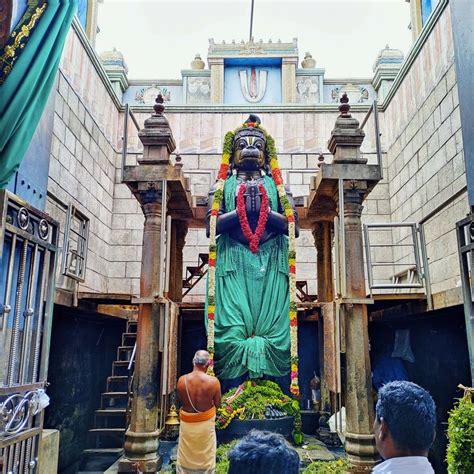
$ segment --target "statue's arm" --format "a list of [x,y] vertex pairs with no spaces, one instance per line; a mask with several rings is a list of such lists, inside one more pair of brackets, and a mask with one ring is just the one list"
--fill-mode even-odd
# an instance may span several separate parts
[[[274,231],[288,235],[288,223],[287,219],[285,215],[271,210],[268,218],[267,225]],[[291,191],[286,186],[286,192],[294,213],[295,219],[295,236],[298,237],[299,235],[299,221],[298,216]]]
[[[222,203],[217,216],[216,235],[228,232],[232,229],[239,224],[238,216],[236,210],[226,213]],[[213,200],[216,189],[215,183],[211,188],[208,194],[207,208],[206,221],[206,234],[208,238],[210,235],[210,221],[212,205]]]

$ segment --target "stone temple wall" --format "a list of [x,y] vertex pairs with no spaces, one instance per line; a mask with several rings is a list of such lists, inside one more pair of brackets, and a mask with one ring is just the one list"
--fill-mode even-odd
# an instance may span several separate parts
[[[55,88],[52,93],[55,94],[55,111],[53,125],[53,135],[49,167],[48,196],[46,211],[59,221],[61,230],[60,247],[63,246],[63,234],[66,216],[66,206],[70,203],[90,219],[90,227],[86,277],[85,282],[78,285],[72,279],[62,276],[59,264],[57,286],[63,289],[105,293],[110,292],[109,277],[125,275],[125,265],[121,262],[116,262],[111,250],[116,238],[112,231],[112,222],[116,173],[116,169],[119,164],[117,149],[117,138],[121,124],[120,115],[109,90],[100,76],[101,70],[88,54],[76,31],[71,29],[65,47]],[[61,261],[62,247],[57,261]]]
[[[126,186],[120,183],[121,156],[120,152],[124,118],[120,103],[95,53],[74,27],[67,40],[57,83],[47,209],[64,226],[64,206],[70,202],[91,219],[86,281],[78,286],[79,290],[106,293],[138,294],[143,222],[142,211]],[[404,67],[382,106],[381,123],[384,176],[364,204],[363,222],[418,222],[465,185],[459,112],[448,4],[424,42],[415,45],[407,60],[410,64]],[[311,177],[318,173],[317,158],[319,151],[327,152],[326,145],[338,113],[335,105],[313,110],[261,110],[262,123],[275,139],[283,175],[297,198],[309,195]],[[201,201],[215,178],[219,164],[223,135],[243,122],[249,113],[215,106],[212,110],[179,111],[170,106],[166,112],[177,143],[176,153],[181,154],[184,172],[190,179],[193,196]],[[451,299],[444,303],[436,296],[439,305],[459,302],[459,279],[454,224],[467,212],[466,197],[462,194],[446,208],[433,216],[425,224],[433,293],[451,291]],[[308,280],[310,293],[316,293],[316,255],[311,232],[304,229],[298,243],[298,279]],[[184,268],[196,265],[198,252],[206,252],[208,242],[202,229],[190,229],[186,239]],[[369,162],[376,163],[373,119],[364,128],[366,135],[362,149]],[[140,150],[137,131],[130,121],[128,132],[128,163],[133,164]],[[403,236],[398,232],[378,234],[374,244],[404,243]],[[140,127],[151,112],[151,108],[139,107],[135,111]],[[204,281],[187,298],[201,300],[204,296]],[[392,260],[392,249],[385,248],[376,257],[376,261]],[[378,268],[376,277],[386,281],[396,271]],[[71,289],[78,288],[70,279],[59,277],[58,286]],[[361,123],[366,112],[359,104],[353,114]],[[410,257],[395,247],[397,261],[404,262]],[[332,157],[325,155],[325,161],[329,163]]]
[[[326,148],[328,140],[338,114],[337,110],[326,113],[261,113],[262,124],[274,138],[276,143],[280,166],[283,172],[283,177],[295,197],[303,198],[309,196],[311,178],[318,173],[318,150],[328,153]],[[164,111],[171,125],[177,146],[176,152],[181,155],[184,175],[189,178],[193,197],[200,198],[206,197],[210,187],[215,181],[221,158],[220,151],[225,133],[236,128],[248,117],[248,113],[181,113]],[[297,242],[297,280],[307,280],[309,294],[316,294],[317,281],[316,268],[316,254],[314,240],[310,230],[304,229]],[[390,213],[387,182],[381,182],[365,203],[363,218],[365,222],[384,222],[390,220]],[[208,253],[208,241],[204,229],[190,229],[187,234],[184,252],[184,268],[198,265],[198,253]],[[116,184],[116,196],[120,195],[120,199],[115,202],[114,215],[114,225],[134,218],[134,197],[125,197],[130,194],[125,185]],[[373,122],[366,124],[366,138],[362,147],[370,163],[375,163]],[[205,293],[205,283],[204,279],[186,296],[187,300],[203,301]],[[141,149],[136,129],[129,128],[129,150],[139,153]],[[150,113],[136,113],[140,126]],[[374,240],[379,243],[389,243],[383,234]],[[141,251],[141,241],[136,240],[137,253]],[[366,114],[354,113],[361,122]],[[325,154],[325,161],[330,162],[333,156]],[[131,156],[127,162],[132,164],[135,157]],[[121,284],[127,286],[126,279]]]
[[[393,222],[415,222],[426,221],[424,225],[431,282],[435,306],[443,306],[461,303],[460,275],[455,228],[455,223],[468,213],[467,196],[463,190],[466,186],[461,126],[454,59],[450,9],[448,4],[424,43],[418,51],[411,66],[390,102],[384,105],[383,128],[388,146],[387,153],[391,218]],[[405,262],[409,259],[406,248],[398,247],[395,257],[398,262]],[[405,232],[397,231],[393,233],[394,243],[403,243],[407,241]],[[444,203],[457,193],[459,197],[444,208]]]

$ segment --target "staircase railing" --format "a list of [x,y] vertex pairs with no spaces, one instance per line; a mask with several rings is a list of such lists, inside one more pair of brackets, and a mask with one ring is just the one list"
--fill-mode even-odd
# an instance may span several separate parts
[[187,295],[207,273],[208,269],[208,254],[200,253],[198,257],[198,266],[187,266],[187,273],[189,274],[186,279],[183,280],[183,297]]
[[127,369],[127,399],[126,418],[126,422],[127,428],[130,423],[133,392],[132,388],[133,384],[133,377],[134,373],[133,369],[136,353],[137,347],[137,343],[135,342],[134,346]]

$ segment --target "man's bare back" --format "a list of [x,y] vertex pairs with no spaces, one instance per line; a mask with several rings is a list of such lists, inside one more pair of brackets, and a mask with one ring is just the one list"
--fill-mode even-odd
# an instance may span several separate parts
[[[189,413],[195,413],[195,409],[200,412],[208,411],[212,406],[219,407],[221,402],[221,389],[219,380],[215,377],[209,376],[197,367],[192,372],[180,377],[177,384],[177,391],[182,408]],[[189,398],[186,388],[186,383],[189,394]],[[191,403],[189,399],[191,397]]]

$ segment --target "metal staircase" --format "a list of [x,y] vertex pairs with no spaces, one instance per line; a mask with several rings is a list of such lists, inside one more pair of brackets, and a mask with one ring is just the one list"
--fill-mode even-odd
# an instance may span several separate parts
[[208,268],[208,261],[209,257],[208,254],[200,253],[198,256],[198,266],[188,266],[186,272],[186,277],[183,281],[183,297],[187,295],[202,278],[206,275]]
[[107,390],[101,394],[101,407],[95,411],[93,428],[89,430],[89,444],[90,448],[83,451],[79,467],[78,473],[94,473],[103,472],[115,462],[123,453],[123,440],[128,423],[127,416],[134,361],[134,350],[136,338],[137,326],[137,321],[127,321],[126,333],[122,333],[122,345],[117,348],[117,359],[112,364],[112,374],[107,379]]
[[309,294],[308,285],[306,280],[297,280],[296,283],[296,295],[298,299],[302,302],[313,302],[317,300],[317,295],[315,295]]

